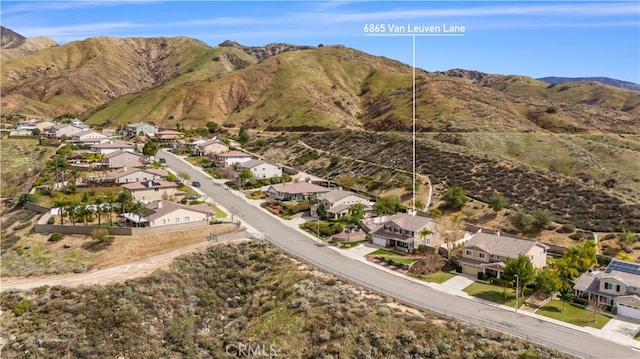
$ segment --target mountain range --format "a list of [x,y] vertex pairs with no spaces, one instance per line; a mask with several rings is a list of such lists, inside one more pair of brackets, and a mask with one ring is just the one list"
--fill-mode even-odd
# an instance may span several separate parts
[[[198,40],[184,37],[166,38],[125,38],[95,37],[40,49],[14,57],[4,55],[6,51],[22,48],[30,41],[7,29],[3,29],[2,88],[3,115],[14,113],[48,117],[70,112],[92,124],[120,125],[127,122],[150,121],[165,127],[175,127],[177,123],[187,127],[201,127],[209,120],[229,127],[241,124],[261,130],[307,130],[359,129],[379,131],[410,131],[412,126],[412,79],[410,66],[387,58],[374,56],[338,45],[317,47],[274,44],[258,47],[247,47],[231,41],[212,47]],[[640,92],[626,90],[595,82],[574,82],[557,85],[519,75],[495,75],[465,70],[430,72],[420,70],[416,79],[416,126],[418,131],[474,132],[479,131],[532,132],[540,129],[562,133],[588,133],[597,132],[638,133],[640,129]]]

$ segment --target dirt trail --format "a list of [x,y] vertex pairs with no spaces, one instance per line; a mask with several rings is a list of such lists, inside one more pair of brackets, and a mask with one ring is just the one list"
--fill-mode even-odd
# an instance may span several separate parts
[[247,241],[248,239],[214,242],[207,240],[167,252],[128,263],[106,268],[102,268],[78,274],[73,273],[71,274],[36,277],[10,278],[1,278],[0,283],[0,290],[17,289],[25,290],[47,285],[61,285],[69,287],[74,287],[82,285],[107,284],[122,282],[128,279],[145,276],[151,273],[158,268],[166,268],[174,258],[181,255],[197,251],[212,246],[226,243]]

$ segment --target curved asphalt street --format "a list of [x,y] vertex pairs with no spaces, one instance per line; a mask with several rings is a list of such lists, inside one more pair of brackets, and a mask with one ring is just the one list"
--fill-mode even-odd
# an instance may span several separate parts
[[201,181],[202,186],[200,190],[264,235],[266,239],[297,257],[336,275],[407,303],[486,327],[495,329],[581,357],[590,358],[640,358],[640,353],[632,349],[590,334],[555,324],[489,304],[485,304],[439,291],[353,260],[321,245],[299,232],[287,226],[269,214],[240,198],[237,191],[228,190],[213,181],[210,177],[178,157],[163,151],[157,156],[166,158],[167,165],[177,172],[186,172],[191,176],[191,180]]

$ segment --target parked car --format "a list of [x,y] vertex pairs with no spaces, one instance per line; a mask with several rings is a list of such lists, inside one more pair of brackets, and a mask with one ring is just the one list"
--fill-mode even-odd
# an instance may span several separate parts
[[178,183],[182,182],[183,181],[179,178],[177,177],[173,179],[173,182]]
[[164,158],[159,158],[159,162],[164,164],[165,162],[166,164],[166,159]]
[[202,165],[202,168],[212,168],[215,166],[211,163],[206,164]]
[[189,201],[193,201],[198,199],[197,198],[195,195],[191,195],[187,197],[188,202]]
[[197,188],[201,187],[201,183],[198,181],[193,181],[192,184],[192,186]]

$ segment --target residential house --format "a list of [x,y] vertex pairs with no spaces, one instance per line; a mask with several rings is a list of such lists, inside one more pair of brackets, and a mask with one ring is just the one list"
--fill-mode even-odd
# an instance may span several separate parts
[[57,124],[48,120],[42,119],[36,120],[36,124],[35,122],[36,128],[37,128],[42,132],[44,132],[45,129],[56,125]]
[[184,137],[184,133],[178,131],[170,130],[164,130],[158,132],[154,135],[160,142],[165,143],[170,143]]
[[277,177],[282,177],[282,167],[277,165],[272,164],[267,161],[261,160],[250,160],[248,161],[239,163],[239,170],[247,169],[251,172],[254,178],[259,179],[263,179]]
[[121,151],[124,152],[135,152],[135,147],[133,144],[121,141],[110,141],[106,142],[92,145],[90,149],[92,153],[97,153],[107,155],[113,152]]
[[157,169],[149,169],[129,168],[125,166],[120,169],[115,170],[111,171],[107,174],[107,178],[114,181],[116,183],[125,183],[146,181],[153,180],[157,181],[162,179],[166,177],[168,173],[166,171]]
[[71,140],[73,142],[79,144],[87,145],[91,145],[108,142],[110,138],[106,135],[92,130],[86,130],[72,135]]
[[32,131],[36,129],[37,127],[37,120],[35,119],[27,119],[29,120],[25,120],[17,122],[15,126],[17,131]]
[[541,242],[507,236],[502,236],[498,233],[494,234],[479,232],[472,235],[462,248],[462,256],[459,262],[464,273],[475,275],[479,272],[495,277],[502,278],[507,259],[517,257],[521,254],[528,256],[532,263],[534,268],[538,269],[542,269],[546,264],[547,251],[549,247]]
[[229,151],[229,146],[222,142],[218,140],[208,140],[210,141],[205,141],[201,143],[196,143],[191,153],[195,156],[201,156],[216,155],[225,152]]
[[141,123],[125,124],[121,133],[125,136],[137,136],[142,133],[143,134],[156,134],[159,130],[157,126],[148,123],[140,122]]
[[46,128],[43,132],[44,136],[52,138],[56,138],[60,139],[64,137],[69,138],[76,134],[87,130],[87,127],[82,127],[69,124],[59,124],[54,126]]
[[136,201],[156,201],[171,198],[177,194],[177,184],[173,182],[158,180],[150,180],[146,181],[127,183],[120,186],[129,192]]
[[252,159],[252,156],[243,152],[239,151],[231,151],[219,154],[216,157],[217,160],[215,162],[217,166],[222,167],[232,166],[232,165],[249,161]]
[[215,211],[210,206],[203,204],[189,206],[183,205],[168,201],[159,200],[146,205],[147,214],[137,213],[129,213],[125,214],[125,218],[131,222],[135,223],[140,226],[157,227],[181,224],[207,224],[211,219],[215,217]]
[[138,166],[142,166],[146,164],[144,156],[141,154],[134,152],[118,150],[118,151],[111,152],[106,155],[106,163],[107,167],[112,168],[123,168],[121,167],[133,168]]
[[604,271],[598,270],[591,270],[583,274],[575,281],[574,290],[576,296],[590,300],[593,298],[599,302],[615,308],[618,315],[624,316],[640,320],[640,263],[634,263],[615,259],[612,260]]
[[[439,247],[443,242],[435,235],[436,231],[435,222],[429,217],[416,216],[406,213],[398,213],[393,215],[381,218],[379,226],[371,231],[369,235],[373,244],[405,251],[410,252],[422,245],[433,247]],[[424,229],[428,230],[432,233],[422,238],[419,233]]]
[[269,186],[267,193],[269,198],[273,199],[286,201],[293,200],[303,200],[307,199],[311,196],[318,196],[328,192],[331,190],[325,187],[306,182],[299,182],[297,183],[290,183],[276,184]]
[[324,208],[327,217],[332,218],[339,218],[347,214],[348,214],[349,207],[355,204],[362,204],[366,213],[371,213],[373,207],[370,200],[363,196],[350,191],[347,191],[339,189],[334,189],[329,192],[323,194],[318,197],[319,202]]

